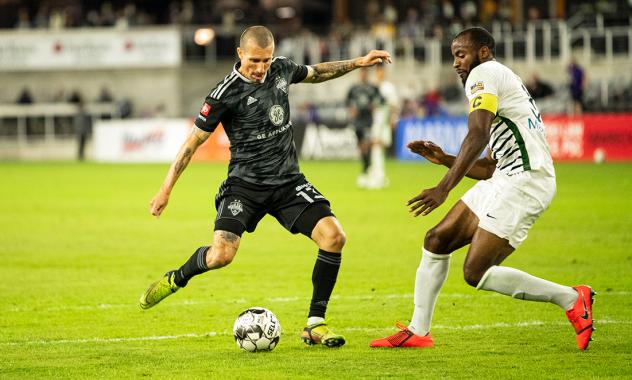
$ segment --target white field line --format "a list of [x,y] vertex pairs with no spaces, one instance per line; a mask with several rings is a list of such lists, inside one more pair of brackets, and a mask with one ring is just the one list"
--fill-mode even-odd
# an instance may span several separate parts
[[[16,313],[25,312],[47,312],[84,311],[124,308],[139,308],[137,303],[129,304],[107,304],[64,306],[47,307],[31,306],[29,307],[17,306],[10,307],[4,310],[0,309],[0,312],[12,312]],[[253,304],[265,302],[274,303],[288,303],[302,301],[309,301],[309,296],[293,296],[289,297],[271,297],[256,301],[251,301],[242,298],[238,299],[215,299],[212,301],[200,301],[190,300],[167,302],[164,304],[171,307],[178,306],[215,304],[219,302],[245,304]],[[356,300],[376,301],[388,299],[410,299],[412,303],[413,293],[398,293],[396,294],[375,294],[357,295],[339,296],[335,295],[331,297],[331,301],[358,301]],[[505,296],[490,292],[481,292],[476,294],[456,293],[447,293],[439,295],[439,299],[453,299],[478,297],[500,297],[505,298]],[[615,292],[598,292],[596,297],[600,298],[604,296],[627,296],[632,295],[631,291],[619,291]]]
[[[218,332],[194,333],[175,335],[134,337],[124,338],[94,338],[74,339],[52,340],[34,340],[18,342],[0,342],[0,346],[44,345],[63,344],[98,343],[114,343],[144,341],[174,340],[178,339],[211,337],[216,336],[232,335],[232,332],[226,331]],[[533,326],[567,326],[569,322],[531,321],[522,321],[524,322],[508,323],[501,322],[490,324],[479,324],[458,326],[434,325],[432,330],[451,330],[455,331],[478,330],[505,329],[528,327]],[[362,332],[379,334],[394,329],[393,327],[371,328],[353,327],[351,328],[340,328],[339,331],[346,332]],[[613,324],[632,324],[632,321],[620,321],[608,319],[600,319],[595,321],[596,325]]]

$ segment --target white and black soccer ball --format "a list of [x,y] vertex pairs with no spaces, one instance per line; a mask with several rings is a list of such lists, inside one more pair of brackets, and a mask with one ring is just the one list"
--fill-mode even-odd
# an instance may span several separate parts
[[281,328],[279,321],[271,311],[262,307],[251,307],[241,313],[237,318],[234,324],[233,331],[236,344],[242,349],[250,352],[265,351],[269,351],[275,348],[280,340]]

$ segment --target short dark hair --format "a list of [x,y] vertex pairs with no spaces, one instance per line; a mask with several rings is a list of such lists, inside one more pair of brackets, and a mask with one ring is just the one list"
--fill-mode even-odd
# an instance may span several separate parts
[[274,38],[271,32],[267,27],[263,26],[252,26],[245,29],[241,35],[240,40],[240,46],[243,50],[247,41],[252,39],[259,47],[264,48],[274,44]]
[[487,46],[493,55],[495,55],[495,41],[492,35],[485,29],[481,27],[471,27],[460,32],[455,36],[453,41],[462,36],[467,36],[477,49],[478,50],[483,46]]

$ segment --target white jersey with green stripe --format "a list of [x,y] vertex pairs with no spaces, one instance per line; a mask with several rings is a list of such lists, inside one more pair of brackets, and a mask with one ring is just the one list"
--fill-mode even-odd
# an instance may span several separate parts
[[546,140],[544,124],[537,106],[519,76],[507,67],[496,61],[487,61],[477,66],[470,72],[465,85],[465,92],[469,101],[482,94],[491,94],[497,97],[498,106],[496,116],[492,123],[490,134],[489,148],[493,158],[497,160],[497,169],[509,176],[529,170],[540,170],[554,177],[554,170],[549,148]]

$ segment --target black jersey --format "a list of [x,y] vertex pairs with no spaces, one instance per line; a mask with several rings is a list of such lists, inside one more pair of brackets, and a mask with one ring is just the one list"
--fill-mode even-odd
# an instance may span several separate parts
[[230,142],[231,157],[228,170],[228,177],[236,177],[255,184],[270,185],[285,184],[301,176],[293,136],[288,95],[290,84],[299,82],[306,78],[308,70],[306,66],[298,64],[284,57],[275,57],[262,83],[253,82],[239,73],[240,62],[236,63],[231,73],[212,90],[206,98],[201,110],[195,121],[196,127],[211,133],[221,121]]
[[347,97],[347,106],[356,108],[358,112],[357,116],[354,121],[356,128],[370,128],[372,124],[373,116],[372,118],[373,108],[384,102],[377,86],[367,83],[361,83],[353,86],[349,91]]

